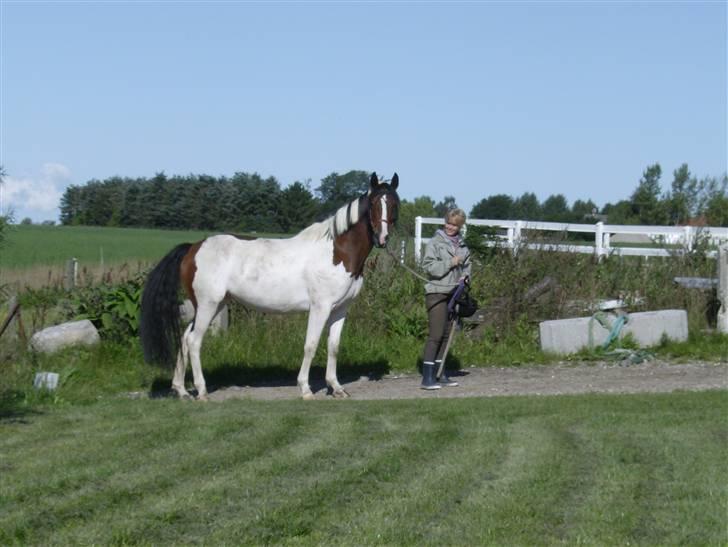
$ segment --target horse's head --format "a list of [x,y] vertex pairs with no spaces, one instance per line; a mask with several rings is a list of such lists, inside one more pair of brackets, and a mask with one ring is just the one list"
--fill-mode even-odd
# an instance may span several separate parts
[[374,242],[377,247],[385,247],[389,238],[390,232],[390,226],[394,226],[397,220],[400,200],[396,191],[399,182],[398,175],[395,173],[389,183],[384,182],[380,183],[376,173],[372,173],[370,180],[370,188],[367,195],[369,202],[369,220],[374,236]]

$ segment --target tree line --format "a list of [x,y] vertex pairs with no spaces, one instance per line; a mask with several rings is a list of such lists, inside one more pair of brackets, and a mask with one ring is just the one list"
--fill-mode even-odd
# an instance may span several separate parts
[[[81,186],[73,185],[67,188],[61,199],[61,223],[65,225],[84,225],[253,232],[293,233],[332,214],[338,207],[366,191],[369,184],[369,172],[353,170],[343,174],[332,173],[323,178],[315,189],[311,189],[311,181],[297,181],[284,188],[275,177],[264,178],[259,175],[240,172],[231,177],[214,177],[206,175],[171,176],[160,173],[151,178],[131,178],[113,177],[102,181],[93,180]],[[598,219],[614,224],[678,225],[692,223],[728,227],[728,176],[697,179],[684,164],[674,171],[669,191],[663,191],[659,182],[663,171],[658,163],[647,167],[630,197],[600,208],[591,200],[576,200],[571,206],[563,194],[550,195],[542,203],[532,191],[515,198],[505,194],[492,195],[477,202],[468,213],[473,218],[532,220],[563,222],[594,222]],[[450,208],[458,205],[454,196],[446,196],[438,202],[425,195],[410,200],[401,200],[399,233],[413,234],[415,216],[441,216]]]

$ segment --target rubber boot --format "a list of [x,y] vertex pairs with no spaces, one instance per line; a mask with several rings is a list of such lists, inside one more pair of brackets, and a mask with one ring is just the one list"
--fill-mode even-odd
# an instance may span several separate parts
[[[443,366],[442,371],[440,376],[436,378],[436,382],[443,387],[453,387],[460,386],[458,382],[453,380],[448,377],[445,369]],[[435,361],[435,374],[437,374],[437,371],[441,365],[441,361]]]
[[441,387],[435,380],[436,369],[435,368],[435,364],[430,362],[424,362],[422,366],[422,377],[421,389],[430,390],[434,390],[441,389]]

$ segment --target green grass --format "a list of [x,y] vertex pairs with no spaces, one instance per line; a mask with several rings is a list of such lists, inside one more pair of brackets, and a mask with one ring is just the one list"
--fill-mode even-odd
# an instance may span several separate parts
[[82,264],[99,264],[103,252],[104,262],[108,264],[142,261],[156,261],[178,243],[197,241],[207,236],[210,232],[91,227],[51,226],[34,226],[18,225],[8,230],[6,241],[0,251],[0,269],[25,268],[44,265],[59,265],[74,257]]
[[537,397],[369,402],[259,402],[239,400],[213,405],[173,401],[109,399],[87,406],[49,407],[5,417],[0,426],[0,544],[304,544],[500,545],[527,544],[721,544],[726,542],[728,395],[725,391],[663,395]]
[[[26,268],[36,266],[61,265],[71,258],[77,258],[80,264],[99,264],[102,256],[106,264],[117,264],[125,262],[156,262],[174,246],[180,243],[198,241],[219,232],[186,230],[136,229],[128,228],[68,226],[16,225],[8,229],[5,241],[0,249],[0,269]],[[260,237],[282,237],[278,234],[261,234],[254,234]]]

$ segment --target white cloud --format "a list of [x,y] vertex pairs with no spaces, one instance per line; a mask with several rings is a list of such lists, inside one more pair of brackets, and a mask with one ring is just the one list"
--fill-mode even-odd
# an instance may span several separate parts
[[10,175],[5,176],[0,193],[2,200],[0,207],[2,213],[9,211],[13,212],[16,222],[28,217],[37,222],[44,220],[58,220],[60,200],[66,188],[71,182],[71,171],[67,166],[57,163],[45,163],[41,168],[39,173],[34,176],[17,177]]

